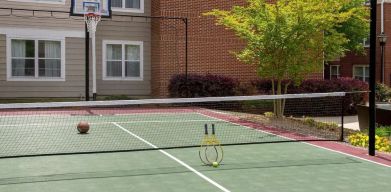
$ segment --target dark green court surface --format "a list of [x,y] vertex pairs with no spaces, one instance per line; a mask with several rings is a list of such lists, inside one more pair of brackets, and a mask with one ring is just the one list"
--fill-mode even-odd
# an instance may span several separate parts
[[[224,146],[224,160],[218,168],[203,166],[198,156],[198,148],[174,149],[128,152],[29,157],[0,159],[0,192],[11,192],[27,191],[32,192],[67,191],[80,192],[165,191],[169,192],[180,191],[234,191],[249,192],[253,191],[274,192],[278,191],[319,192],[343,191],[348,192],[387,191],[391,189],[391,168],[316,147],[303,143],[290,143],[266,144],[231,146]],[[268,138],[276,140],[275,136],[235,124],[197,114],[186,114],[180,115],[158,114],[141,118],[142,114],[137,115],[103,116],[39,116],[26,120],[23,116],[5,117],[1,118],[1,156],[28,154],[85,151],[98,151],[125,150],[135,148],[143,149],[186,144],[191,145],[200,143],[203,135],[203,123],[215,123],[223,142],[250,141]],[[74,125],[81,120],[88,120],[92,127],[90,134],[82,135],[75,133]]]

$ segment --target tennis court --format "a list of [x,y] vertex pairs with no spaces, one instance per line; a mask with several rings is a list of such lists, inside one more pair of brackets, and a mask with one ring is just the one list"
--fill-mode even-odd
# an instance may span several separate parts
[[[391,169],[388,165],[369,161],[326,149],[314,143],[326,143],[330,141],[313,141],[315,137],[294,134],[291,130],[277,131],[277,129],[238,118],[236,113],[213,109],[209,103],[207,108],[199,105],[167,107],[167,105],[159,108],[142,106],[135,108],[82,108],[18,110],[3,109],[0,116],[0,157],[0,191],[154,191],[349,191],[381,191],[391,189]],[[214,124],[216,128],[216,135],[224,146],[224,159],[218,168],[203,165],[199,158],[199,146],[204,135],[204,124]],[[91,127],[89,134],[77,134],[76,126],[79,121],[88,121]],[[311,139],[307,142],[287,142],[298,138],[304,140]],[[230,108],[234,104],[230,101]]]

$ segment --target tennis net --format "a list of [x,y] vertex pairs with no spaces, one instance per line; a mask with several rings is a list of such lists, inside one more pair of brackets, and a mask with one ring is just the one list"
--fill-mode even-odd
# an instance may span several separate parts
[[[216,135],[223,145],[233,145],[306,141],[338,141],[343,139],[343,117],[345,93],[333,93],[270,95],[230,97],[218,97],[196,98],[128,100],[118,101],[68,102],[44,103],[7,104],[0,104],[0,158],[8,158],[55,155],[118,152],[179,148],[199,147],[204,134],[204,124],[215,125],[216,129]],[[88,122],[90,129],[88,134],[79,134],[77,126],[80,121]]]

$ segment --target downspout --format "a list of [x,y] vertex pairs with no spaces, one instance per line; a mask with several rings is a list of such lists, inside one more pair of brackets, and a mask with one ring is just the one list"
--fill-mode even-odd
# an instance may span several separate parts
[[382,0],[381,5],[381,33],[384,33],[384,4],[385,0]]
[[[384,63],[385,55],[384,57],[385,51],[384,53],[385,46],[386,45],[382,44],[381,49],[382,49],[381,62],[381,83],[386,83],[384,82],[385,76],[385,68]],[[381,30],[380,34],[384,34],[384,4],[385,0],[382,0],[381,3]]]

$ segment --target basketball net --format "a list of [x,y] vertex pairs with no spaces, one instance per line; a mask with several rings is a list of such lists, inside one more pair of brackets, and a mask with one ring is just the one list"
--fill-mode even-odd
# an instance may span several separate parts
[[93,13],[89,13],[84,15],[84,19],[87,25],[88,32],[93,33],[97,32],[96,31],[97,26],[101,19],[101,16],[97,14]]

